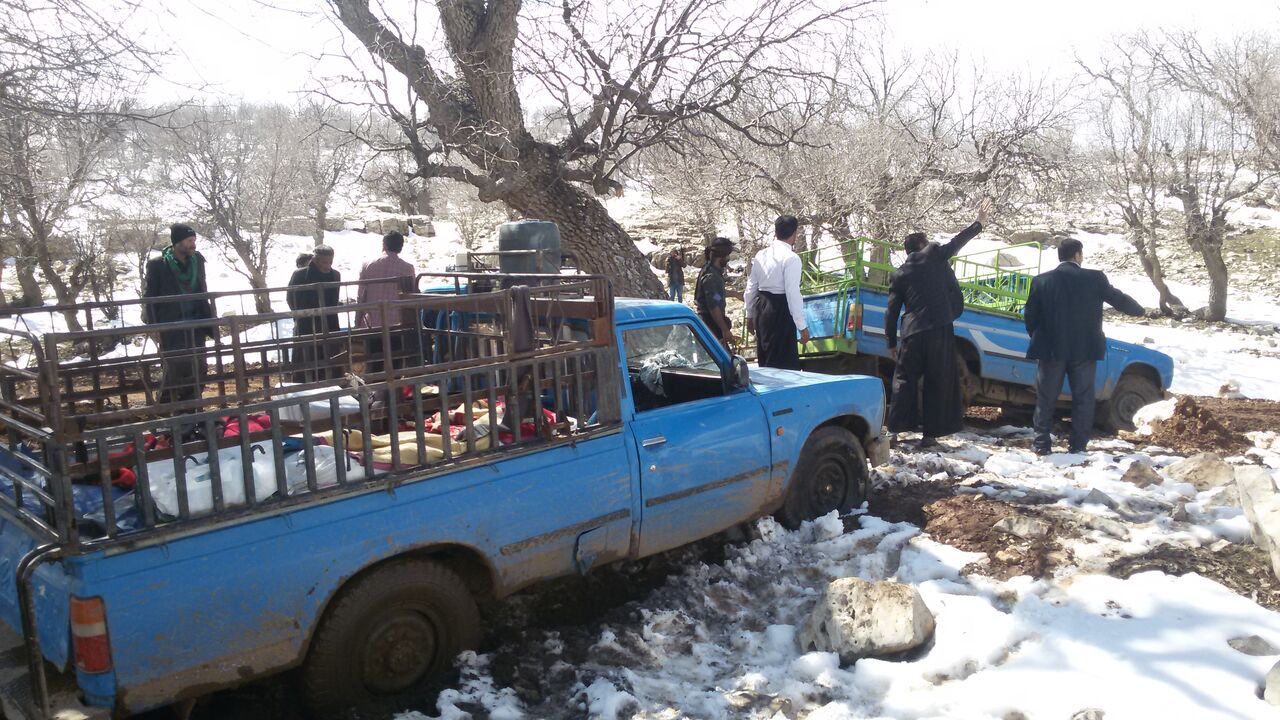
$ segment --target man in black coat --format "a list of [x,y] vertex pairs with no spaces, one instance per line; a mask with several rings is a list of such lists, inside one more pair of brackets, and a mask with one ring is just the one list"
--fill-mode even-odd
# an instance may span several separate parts
[[[332,336],[339,331],[339,319],[337,313],[327,313],[322,316],[296,317],[294,332],[296,345],[291,356],[296,369],[293,378],[298,383],[313,382],[341,376],[341,369],[335,366],[333,359],[341,352],[341,344]],[[338,286],[308,287],[320,283],[341,283],[341,273],[333,268],[334,250],[328,245],[320,245],[315,248],[307,265],[295,271],[290,279],[286,299],[290,310],[310,310],[340,306]]]
[[[215,317],[210,299],[194,299],[181,297],[207,293],[205,259],[196,249],[196,231],[186,224],[175,224],[170,227],[171,246],[163,251],[160,256],[149,260],[145,269],[144,298],[175,297],[173,301],[145,303],[143,307],[143,321],[149,324],[159,324],[207,320]],[[159,331],[159,348],[164,358],[160,402],[177,402],[200,398],[207,369],[204,351],[206,339],[215,335],[212,326],[164,330]]]
[[[923,446],[934,445],[937,438],[961,430],[964,408],[955,348],[953,321],[963,312],[963,297],[950,262],[970,240],[981,232],[991,209],[991,200],[985,199],[979,204],[977,220],[944,245],[928,241],[924,233],[911,233],[903,244],[909,256],[890,277],[888,306],[885,317],[885,336],[895,367],[887,426],[892,434],[911,431],[923,424]],[[923,418],[919,417],[919,386],[923,380]],[[905,308],[900,331],[897,318]]]
[[1145,310],[1135,300],[1112,286],[1102,271],[1082,269],[1083,245],[1077,239],[1063,241],[1057,250],[1061,264],[1055,269],[1037,276],[1032,282],[1024,313],[1024,322],[1031,339],[1026,358],[1038,361],[1036,385],[1037,399],[1033,422],[1035,432],[1034,451],[1042,456],[1051,452],[1051,427],[1057,399],[1061,393],[1064,376],[1069,380],[1072,397],[1069,453],[1085,452],[1090,439],[1095,407],[1095,378],[1097,362],[1105,357],[1106,341],[1102,328],[1103,301],[1127,315],[1142,316]]

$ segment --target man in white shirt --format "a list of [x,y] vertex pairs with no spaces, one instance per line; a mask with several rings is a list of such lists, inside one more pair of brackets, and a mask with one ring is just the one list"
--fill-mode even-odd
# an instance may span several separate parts
[[748,322],[748,329],[756,335],[758,366],[797,370],[801,368],[797,340],[797,331],[800,343],[808,342],[809,338],[800,289],[801,271],[801,259],[793,250],[799,224],[796,216],[782,215],[775,222],[775,240],[755,256],[744,297]]

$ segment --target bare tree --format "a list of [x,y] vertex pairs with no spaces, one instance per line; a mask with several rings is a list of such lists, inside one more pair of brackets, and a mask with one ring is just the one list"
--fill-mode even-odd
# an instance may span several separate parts
[[[500,200],[521,214],[558,222],[564,240],[586,270],[609,274],[622,294],[660,296],[663,287],[626,233],[593,195],[622,192],[620,172],[630,159],[647,147],[679,143],[696,122],[720,132],[744,135],[761,144],[786,144],[791,134],[774,124],[771,110],[744,123],[732,118],[731,109],[783,77],[792,81],[793,94],[774,96],[777,111],[810,101],[815,77],[808,48],[831,24],[849,19],[870,0],[855,0],[832,7],[805,0],[785,0],[744,5],[716,0],[645,0],[627,4],[584,1],[528,5],[523,18],[520,0],[437,2],[438,24],[448,57],[430,57],[420,42],[422,5],[415,5],[412,16],[393,18],[363,0],[329,0],[338,19],[367,49],[384,77],[374,77],[373,92],[383,94],[380,108],[403,128],[420,176],[449,178],[476,186],[482,201]],[[560,137],[535,137],[527,126],[518,84],[526,75],[554,97],[568,132]],[[394,102],[385,77],[392,72],[408,80],[409,102]]]
[[443,191],[439,195],[444,204],[443,218],[455,223],[464,246],[470,251],[476,251],[482,241],[493,236],[497,227],[506,220],[506,214],[499,202],[484,203],[479,200],[476,189],[472,186],[447,181],[443,184]]
[[[290,111],[282,106],[243,106],[239,108],[202,108],[176,133],[175,149],[180,187],[188,193],[198,211],[208,215],[218,232],[211,240],[226,260],[256,288],[268,288],[267,275],[275,242],[276,226],[298,202],[296,135]],[[256,308],[261,314],[272,311],[268,294],[256,294]]]
[[358,171],[360,146],[353,132],[353,119],[347,111],[341,107],[316,100],[312,100],[303,104],[297,113],[303,137],[298,145],[299,154],[297,160],[300,171],[297,177],[303,204],[316,225],[312,235],[317,243],[323,242],[328,218],[330,201],[336,189]]
[[[11,245],[17,254],[17,274],[22,291],[21,306],[43,305],[43,289],[35,274],[38,269],[44,282],[52,288],[59,305],[75,304],[89,279],[87,274],[96,257],[76,255],[77,244],[71,240],[86,231],[80,215],[105,191],[106,185],[98,174],[105,153],[124,116],[114,114],[115,123],[92,113],[71,113],[50,119],[31,112],[12,112],[0,118],[0,197],[4,204]],[[65,314],[70,330],[81,329],[74,312]],[[66,107],[84,107],[75,97],[63,98]]]
[[1080,62],[1081,67],[1099,89],[1095,118],[1105,155],[1099,166],[1105,198],[1119,207],[1127,229],[1129,241],[1134,248],[1145,273],[1157,290],[1162,314],[1182,317],[1188,314],[1185,305],[1169,288],[1158,249],[1168,226],[1163,217],[1161,202],[1168,184],[1163,149],[1170,122],[1166,103],[1171,93],[1159,83],[1148,66],[1144,67],[1131,44],[1122,40],[1115,45],[1113,56],[1092,64]]

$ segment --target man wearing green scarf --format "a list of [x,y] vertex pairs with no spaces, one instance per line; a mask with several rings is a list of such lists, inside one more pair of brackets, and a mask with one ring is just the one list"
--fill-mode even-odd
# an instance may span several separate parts
[[[196,249],[196,231],[186,224],[173,224],[170,229],[171,247],[165,249],[160,256],[149,260],[146,267],[144,298],[177,297],[172,301],[146,303],[143,307],[143,321],[149,324],[186,323],[214,318],[211,300],[181,297],[207,293],[204,258]],[[213,337],[214,331],[211,326],[159,330],[159,348],[163,356],[163,376],[159,398],[161,402],[180,402],[200,397],[207,368],[204,351],[206,338]]]

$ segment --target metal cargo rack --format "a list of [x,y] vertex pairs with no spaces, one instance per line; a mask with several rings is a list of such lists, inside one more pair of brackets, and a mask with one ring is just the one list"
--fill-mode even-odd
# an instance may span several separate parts
[[[139,324],[143,305],[174,301],[162,298],[24,310],[0,319],[0,510],[64,554],[131,546],[353,493],[376,491],[551,443],[570,442],[617,427],[619,420],[612,300],[603,276],[498,276],[487,274],[423,274],[392,301],[358,304],[359,281],[185,296],[212,302],[214,318],[156,325]],[[337,288],[341,304],[312,310],[277,311],[287,294]],[[205,374],[182,399],[166,381],[165,371],[181,365]],[[186,349],[159,348],[159,333],[211,338]],[[369,310],[400,319],[400,324],[357,328],[356,318]],[[482,293],[469,291],[481,277],[508,287]],[[332,476],[319,477],[316,465],[319,455],[334,458]],[[295,336],[293,323],[310,318],[317,330]],[[77,507],[97,492],[101,506],[89,514]],[[127,469],[135,477],[131,492],[116,486]],[[209,497],[196,502],[202,477]],[[389,457],[380,463],[378,452],[389,445]],[[255,312],[259,299],[273,311]]]

